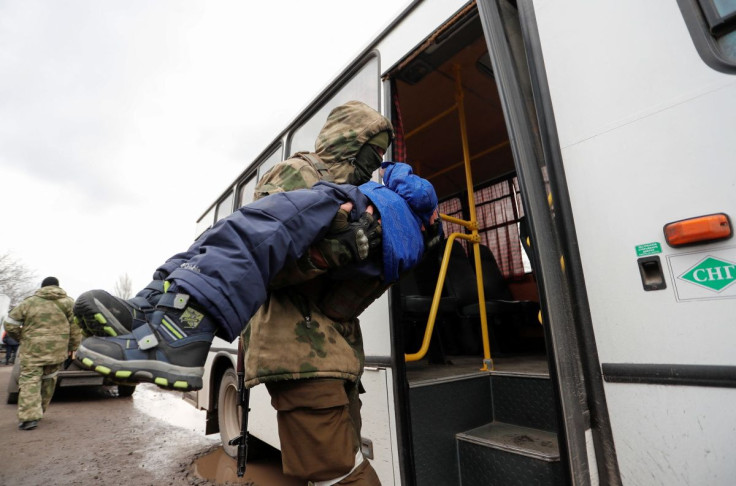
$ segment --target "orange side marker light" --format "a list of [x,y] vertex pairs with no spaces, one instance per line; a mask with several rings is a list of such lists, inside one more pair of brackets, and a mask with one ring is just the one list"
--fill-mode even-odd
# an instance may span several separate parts
[[717,213],[678,221],[667,224],[663,227],[666,243],[672,247],[676,247],[693,244],[710,242],[730,238],[733,234],[728,216],[724,213]]

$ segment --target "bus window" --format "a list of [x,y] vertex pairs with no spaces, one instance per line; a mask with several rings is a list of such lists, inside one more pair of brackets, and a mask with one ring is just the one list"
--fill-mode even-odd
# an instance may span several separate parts
[[[521,245],[519,223],[524,213],[516,177],[507,177],[502,180],[477,189],[474,193],[479,234],[481,238],[481,243],[491,249],[505,279],[517,279],[532,272],[530,263]],[[441,213],[460,219],[464,218],[463,200],[459,197],[453,197],[441,202],[439,206]],[[443,229],[446,235],[456,232],[462,233],[466,232],[460,225],[443,220]],[[467,253],[469,250],[467,241],[460,241]]]
[[[717,37],[727,34],[736,30],[736,1],[732,0],[698,0],[708,25],[711,34]],[[733,41],[729,45],[734,46]]]
[[217,208],[216,218],[216,222],[231,214],[233,211],[233,194],[231,191],[225,198],[218,203]]
[[213,205],[207,212],[204,216],[197,221],[195,230],[196,232],[195,239],[205,232],[205,231],[211,227],[214,221],[215,208]]
[[254,177],[241,184],[238,189],[238,203],[237,207],[239,208],[253,201],[254,195],[254,191],[256,183],[256,178]]
[[360,70],[325,103],[292,133],[289,146],[290,154],[299,151],[313,151],[316,138],[330,111],[335,107],[348,101],[355,100],[361,101],[375,109],[380,111],[379,104],[379,85],[377,81],[379,74],[379,66],[377,57],[373,56],[362,66]]
[[724,72],[732,73],[736,72],[736,0],[679,0],[680,8],[683,14],[695,46],[703,60],[714,69]]
[[[258,169],[258,180],[275,165],[282,161],[282,153],[280,145],[279,148],[266,158],[261,164]],[[248,196],[250,200],[246,202],[241,204],[239,207],[252,201],[253,195],[253,188]],[[243,197],[241,194],[241,201]]]
[[[453,197],[439,203],[439,213],[459,219],[465,219],[462,202],[460,197]],[[445,236],[455,233],[465,233],[464,228],[459,224],[443,220],[442,223]],[[464,247],[467,253],[467,243],[464,239],[459,241]]]
[[493,253],[501,271],[506,279],[523,277],[526,273],[523,263],[522,250],[519,235],[518,223],[524,209],[516,204],[517,200],[514,188],[514,177],[510,177],[475,191],[474,195],[480,235],[482,243],[490,248]]

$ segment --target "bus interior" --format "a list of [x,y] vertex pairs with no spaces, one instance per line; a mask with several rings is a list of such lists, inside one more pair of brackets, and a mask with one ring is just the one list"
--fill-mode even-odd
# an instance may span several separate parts
[[[514,162],[501,104],[480,22],[475,10],[448,24],[390,74],[395,97],[394,120],[405,148],[404,156],[416,173],[433,183],[440,201],[440,213],[467,220],[469,208],[458,110],[454,108],[459,91],[463,98],[476,213],[481,241],[480,251],[489,327],[491,351],[497,370],[535,369],[546,373],[544,354],[544,334],[539,318],[539,298],[530,249],[521,242],[527,238],[522,200],[515,174]],[[478,302],[472,243],[460,240],[454,241],[428,361],[439,365],[457,361],[452,357],[482,356]],[[434,293],[442,254],[436,249],[420,266],[400,281],[406,353],[418,350],[426,322],[426,304]],[[443,226],[445,236],[453,232],[465,232],[461,225],[444,221]],[[518,304],[514,306],[491,305],[499,301]]]
[[[523,467],[549,479],[543,484],[563,484],[557,441],[555,402],[546,355],[537,284],[511,146],[502,106],[477,9],[472,5],[452,18],[386,75],[392,90],[392,118],[397,134],[392,153],[395,160],[407,160],[417,174],[431,181],[440,200],[440,213],[465,220],[470,218],[458,98],[463,104],[478,230],[492,368],[484,369],[481,326],[472,243],[459,239],[454,240],[428,353],[421,359],[406,360],[414,471],[417,484],[457,484],[459,474],[465,480],[477,474],[478,484],[485,484],[484,475],[515,463],[507,454],[525,449],[519,457],[535,457],[534,465]],[[392,290],[393,321],[400,323],[405,354],[415,353],[421,347],[444,251],[443,246],[429,253],[418,267],[402,277],[397,289]],[[464,447],[504,455],[504,459],[466,460],[462,457],[484,457],[463,451]],[[444,234],[467,232],[459,224],[443,221]],[[525,478],[516,476],[513,484],[524,484]]]

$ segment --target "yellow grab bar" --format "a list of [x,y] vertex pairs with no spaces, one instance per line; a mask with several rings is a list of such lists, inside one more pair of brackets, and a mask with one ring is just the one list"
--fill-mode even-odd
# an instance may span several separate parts
[[[443,256],[437,283],[421,347],[417,353],[405,354],[406,361],[417,361],[422,359],[428,351],[446,275],[453,242],[457,238],[468,240],[473,244],[475,272],[478,294],[484,355],[482,371],[488,371],[494,369],[493,361],[491,357],[484,291],[479,250],[480,237],[478,233],[470,159],[464,103],[464,94],[461,81],[460,68],[457,64],[455,68],[456,88],[456,105],[434,118],[441,118],[457,108],[460,127],[468,197],[468,205],[470,216],[470,222],[445,215],[440,215],[443,220],[455,223],[471,230],[471,234],[453,233],[449,235]],[[412,133],[424,128],[424,124]]]
[[[457,233],[452,233],[448,237],[443,256],[439,274],[431,306],[428,320],[423,339],[422,344],[418,352],[405,355],[406,361],[419,361],[425,356],[428,350],[432,333],[435,323],[441,295],[445,280],[453,242],[457,238],[468,240],[472,240],[472,235]],[[443,219],[446,215],[442,215]]]

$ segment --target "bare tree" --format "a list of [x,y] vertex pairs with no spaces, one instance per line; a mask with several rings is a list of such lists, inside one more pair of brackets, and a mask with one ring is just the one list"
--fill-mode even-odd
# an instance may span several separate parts
[[10,304],[11,308],[15,306],[26,297],[32,294],[35,290],[34,282],[37,278],[34,272],[24,264],[8,253],[0,254],[0,294],[6,294],[10,299]]
[[119,276],[115,284],[114,289],[114,295],[124,300],[129,299],[132,295],[132,282],[128,274],[126,273]]

